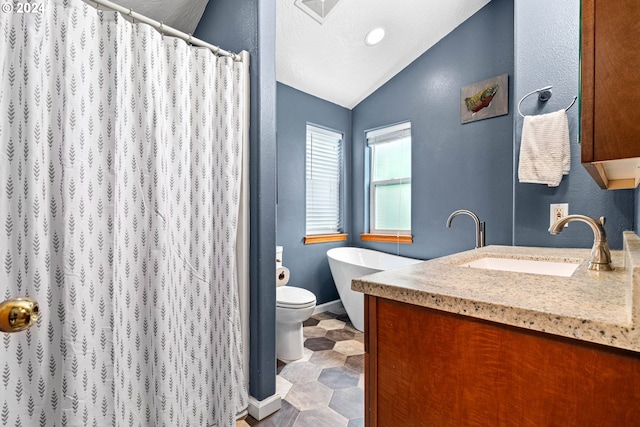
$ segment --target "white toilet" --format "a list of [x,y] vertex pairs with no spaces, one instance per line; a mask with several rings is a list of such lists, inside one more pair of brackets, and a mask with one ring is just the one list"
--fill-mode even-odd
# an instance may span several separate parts
[[[316,298],[314,294],[308,290],[301,288],[285,285],[288,281],[288,277],[285,278],[281,271],[277,271],[276,284],[276,347],[278,359],[285,360],[296,360],[303,357],[303,322],[312,315],[316,305]],[[282,268],[282,247],[278,246],[276,252],[276,268]]]

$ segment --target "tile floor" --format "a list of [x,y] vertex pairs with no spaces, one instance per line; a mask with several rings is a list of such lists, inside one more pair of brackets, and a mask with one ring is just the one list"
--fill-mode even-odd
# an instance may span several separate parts
[[326,312],[314,315],[304,323],[305,354],[302,359],[290,362],[278,360],[276,384],[276,391],[282,398],[282,409],[259,422],[250,416],[237,423],[237,427],[342,427],[364,426],[364,333],[356,330],[350,322],[348,317],[342,310],[340,313]]

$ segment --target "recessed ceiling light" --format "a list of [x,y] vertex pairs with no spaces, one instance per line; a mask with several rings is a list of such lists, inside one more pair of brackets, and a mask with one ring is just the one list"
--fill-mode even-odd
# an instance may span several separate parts
[[385,35],[385,30],[382,28],[376,28],[370,31],[369,31],[365,37],[365,44],[368,46],[373,46],[381,42],[383,39]]

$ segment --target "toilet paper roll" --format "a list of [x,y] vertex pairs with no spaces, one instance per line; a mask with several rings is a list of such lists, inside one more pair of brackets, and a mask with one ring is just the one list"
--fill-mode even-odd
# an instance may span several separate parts
[[287,284],[289,280],[290,276],[290,272],[288,268],[284,267],[280,267],[276,269],[276,285],[279,286],[283,286]]

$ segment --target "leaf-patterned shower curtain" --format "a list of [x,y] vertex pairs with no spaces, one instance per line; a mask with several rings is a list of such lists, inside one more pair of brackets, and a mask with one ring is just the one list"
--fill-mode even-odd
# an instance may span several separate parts
[[240,183],[244,65],[169,37],[164,37],[147,25],[130,23],[117,13],[96,10],[77,0],[46,0],[43,13],[0,13],[0,281],[0,298],[28,297],[41,303],[40,323],[25,332],[0,336],[0,424],[11,426],[194,426],[233,425],[236,413],[248,407],[243,378],[235,251]]

